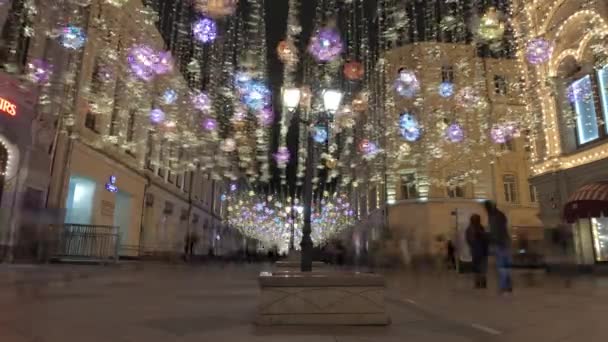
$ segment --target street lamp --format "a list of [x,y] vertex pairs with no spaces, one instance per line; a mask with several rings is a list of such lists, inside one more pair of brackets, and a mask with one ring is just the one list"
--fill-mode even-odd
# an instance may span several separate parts
[[293,112],[298,106],[299,105],[302,93],[300,89],[298,88],[284,88],[283,90],[282,97],[283,103],[286,108],[291,112]]
[[343,93],[338,90],[328,89],[323,92],[323,101],[325,110],[332,114],[336,113],[340,106],[342,101]]

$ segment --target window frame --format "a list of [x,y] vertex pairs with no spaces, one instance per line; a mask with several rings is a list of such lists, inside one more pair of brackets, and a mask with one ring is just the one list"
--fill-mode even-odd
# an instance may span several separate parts
[[503,96],[507,96],[508,94],[508,84],[507,77],[503,75],[498,74],[494,74],[494,95]]
[[[518,184],[518,179],[516,174],[512,173],[505,173],[502,177],[503,191],[504,199],[506,203],[513,204],[519,204],[520,202]],[[506,181],[506,177],[513,177],[513,182],[508,182]],[[507,191],[507,185],[512,184],[512,188],[509,188],[509,191]]]
[[[608,127],[605,121],[605,117],[608,117],[608,114],[604,114],[600,95],[599,78],[597,70],[594,69],[594,71],[590,73],[575,74],[568,78],[566,84],[566,92],[568,92],[574,83],[582,80],[586,77],[590,78],[593,97],[593,103],[594,107],[598,132],[598,137],[583,143],[580,142],[579,126],[578,122],[579,118],[579,114],[577,112],[575,102],[568,99],[568,104],[575,115],[575,119],[576,123],[572,129],[574,130],[576,147],[577,150],[592,146],[608,139]],[[604,68],[608,68],[607,64]]]
[[454,67],[453,65],[442,65],[441,70],[441,78],[442,82],[454,83],[455,80]]

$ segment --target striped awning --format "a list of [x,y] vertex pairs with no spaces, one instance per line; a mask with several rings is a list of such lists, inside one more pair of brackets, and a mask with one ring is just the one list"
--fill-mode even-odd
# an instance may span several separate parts
[[601,215],[608,216],[608,181],[600,182],[588,184],[583,186],[572,194],[569,198],[564,208],[564,217],[567,222],[571,223],[580,218],[600,217]]

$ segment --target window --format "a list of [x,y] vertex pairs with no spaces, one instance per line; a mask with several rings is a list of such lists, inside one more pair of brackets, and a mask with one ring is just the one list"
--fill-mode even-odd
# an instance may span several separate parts
[[146,164],[147,169],[153,171],[154,167],[152,163],[152,155],[154,147],[154,133],[152,130],[148,130],[147,143],[146,150],[146,154],[145,158]]
[[451,198],[464,198],[465,196],[465,192],[463,187],[458,185],[453,185],[455,186],[448,186],[447,191],[448,197]]
[[449,65],[447,66],[442,66],[441,73],[442,82],[446,82],[453,83],[454,81],[454,71],[453,66]]
[[498,95],[506,95],[507,93],[507,84],[506,77],[501,75],[494,75],[495,94]]
[[506,142],[500,145],[502,151],[515,151],[515,145],[513,140],[511,139],[507,140],[506,141]]
[[594,96],[592,79],[590,75],[587,75],[575,81],[570,85],[569,92],[570,98],[576,114],[576,126],[577,140],[580,145],[599,139],[599,135],[598,120]]
[[416,184],[415,183],[415,176],[412,172],[411,174],[407,174],[403,176],[401,183],[401,194],[402,194],[401,198],[404,200],[410,199],[414,199],[418,197]]
[[[599,87],[599,93],[602,105],[603,116],[605,124],[608,120],[608,64],[601,69],[597,71],[597,75]],[[604,126],[606,134],[608,134],[608,125],[606,123]]]
[[88,111],[85,117],[85,127],[96,133],[99,133],[96,126],[96,115],[90,111]]
[[7,10],[8,15],[0,33],[0,68],[4,63],[8,63],[12,62],[16,64],[21,68],[24,68],[27,62],[28,53],[31,41],[30,36],[26,31],[32,24],[28,18],[25,0],[16,0],[12,2],[12,7]]
[[118,130],[120,105],[120,97],[124,90],[121,79],[117,79],[115,89],[114,106],[111,117],[109,135],[112,136],[116,136],[118,132],[116,131]]
[[136,109],[132,109],[129,113],[129,115],[127,127],[126,141],[128,142],[132,142],[133,140],[135,129],[135,123]]
[[533,203],[537,202],[538,200],[537,191],[535,186],[531,184],[529,186],[530,197],[530,201]]
[[595,253],[595,258],[597,262],[608,262],[608,218],[604,217],[599,218],[592,218],[591,220],[593,240]]
[[515,175],[511,174],[508,174],[503,176],[503,182],[505,201],[509,203],[516,203],[518,202],[517,185],[517,180]]

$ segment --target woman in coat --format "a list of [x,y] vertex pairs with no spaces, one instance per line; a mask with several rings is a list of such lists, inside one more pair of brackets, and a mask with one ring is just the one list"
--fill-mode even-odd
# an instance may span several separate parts
[[470,219],[470,224],[466,231],[466,239],[471,252],[473,267],[473,271],[475,275],[475,288],[486,288],[487,286],[486,276],[488,263],[489,247],[489,240],[485,230],[481,223],[481,218],[478,214],[473,214]]

